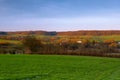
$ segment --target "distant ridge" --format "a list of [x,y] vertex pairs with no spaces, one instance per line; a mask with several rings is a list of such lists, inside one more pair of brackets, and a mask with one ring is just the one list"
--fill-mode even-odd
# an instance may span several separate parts
[[120,35],[120,30],[81,30],[77,31],[70,31],[62,32],[58,32],[58,35],[68,35],[72,36],[77,35],[84,35],[82,36],[87,35],[92,35],[96,36],[105,35]]
[[[82,35],[80,36],[84,35],[82,36],[89,35],[93,35],[97,36],[104,35],[120,35],[120,30],[86,30],[72,31],[63,31],[59,32],[53,31],[44,31],[38,30],[40,31],[20,31],[8,32],[5,33],[9,34],[16,34],[29,35],[33,34],[42,35],[51,35],[52,34],[61,36],[64,35],[73,36],[77,36]],[[3,32],[2,30],[1,32]]]

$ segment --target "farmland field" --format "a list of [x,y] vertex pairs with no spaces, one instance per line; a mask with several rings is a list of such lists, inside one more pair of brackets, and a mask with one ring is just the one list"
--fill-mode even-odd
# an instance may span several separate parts
[[1,42],[5,43],[4,42],[14,44],[21,44],[21,42],[17,40],[10,40],[0,39],[0,43],[3,43]]
[[0,55],[0,80],[120,80],[120,59],[110,58],[88,57],[80,56],[61,56],[51,55],[53,56],[47,55]]

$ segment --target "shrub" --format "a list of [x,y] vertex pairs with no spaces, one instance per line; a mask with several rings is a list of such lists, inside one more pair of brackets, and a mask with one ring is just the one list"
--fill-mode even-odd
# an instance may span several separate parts
[[38,52],[42,46],[42,45],[41,41],[36,38],[33,36],[28,36],[23,40],[23,44],[26,48],[27,50],[28,48],[29,53],[31,53]]

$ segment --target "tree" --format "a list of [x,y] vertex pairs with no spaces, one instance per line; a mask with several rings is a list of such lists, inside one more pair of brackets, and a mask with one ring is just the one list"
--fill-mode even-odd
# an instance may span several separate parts
[[114,48],[118,47],[118,44],[114,42],[115,43],[111,43],[109,46],[110,48]]
[[42,45],[41,41],[36,38],[33,36],[27,36],[23,41],[23,45],[25,46],[28,51],[28,53],[34,53],[35,51],[35,53],[39,51],[42,46]]
[[90,47],[90,41],[88,39],[84,39],[82,42],[82,45],[87,48]]
[[105,40],[104,43],[107,44],[115,43],[115,40],[111,39],[107,39],[109,40]]

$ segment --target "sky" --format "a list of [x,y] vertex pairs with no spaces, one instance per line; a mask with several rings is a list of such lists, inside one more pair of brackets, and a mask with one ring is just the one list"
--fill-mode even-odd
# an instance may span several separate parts
[[0,31],[32,31],[36,30],[55,31],[68,31],[87,30],[120,30],[120,0],[0,0]]

